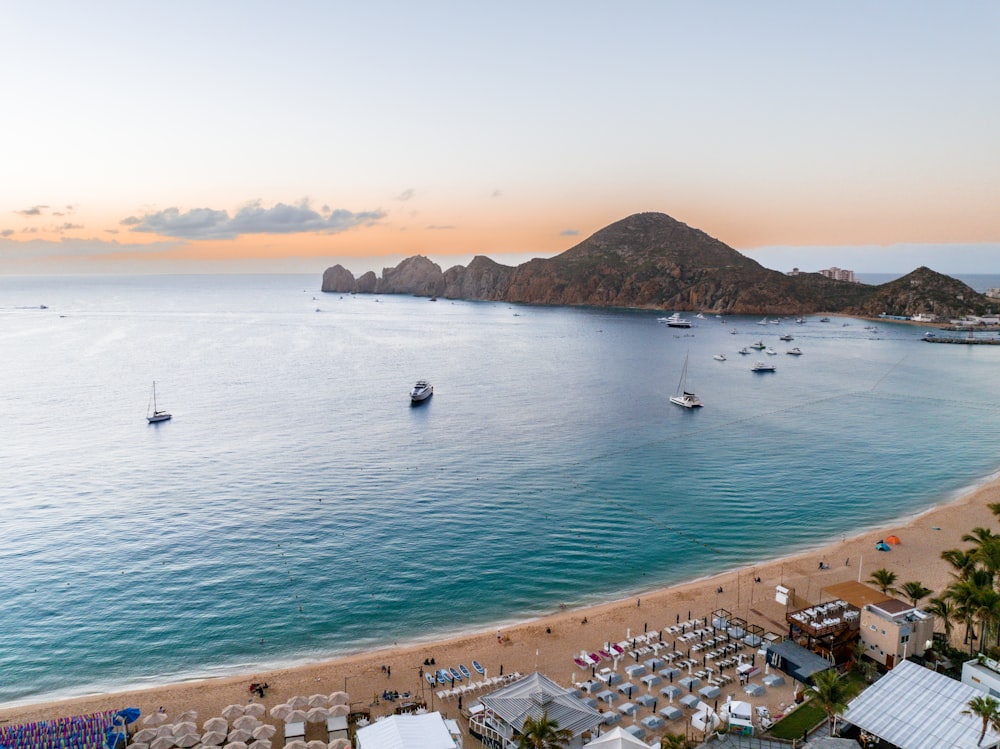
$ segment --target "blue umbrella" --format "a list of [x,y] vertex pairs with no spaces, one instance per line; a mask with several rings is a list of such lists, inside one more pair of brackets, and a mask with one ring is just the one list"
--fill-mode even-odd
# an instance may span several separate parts
[[118,722],[120,720],[128,724],[130,724],[137,720],[140,715],[140,711],[138,708],[128,707],[117,712],[114,717],[114,722]]

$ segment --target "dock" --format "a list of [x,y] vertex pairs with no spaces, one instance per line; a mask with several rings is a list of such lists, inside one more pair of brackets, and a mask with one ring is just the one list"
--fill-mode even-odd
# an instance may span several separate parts
[[932,334],[926,334],[922,340],[932,343],[957,344],[968,345],[1000,345],[1000,338],[993,337],[989,338],[985,338],[981,337],[977,338],[970,335],[966,337],[944,336],[939,336]]

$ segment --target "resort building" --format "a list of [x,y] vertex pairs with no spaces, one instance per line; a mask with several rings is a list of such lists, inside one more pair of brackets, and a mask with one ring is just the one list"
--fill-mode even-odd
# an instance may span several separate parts
[[861,610],[859,635],[866,648],[866,656],[890,669],[910,656],[919,656],[932,645],[935,618],[910,604],[893,598],[879,603],[866,604]]
[[968,701],[982,694],[974,688],[912,662],[904,661],[861,693],[848,704],[842,719],[861,729],[863,738],[878,739],[904,749],[973,749],[980,746],[986,749],[1000,746],[1000,735],[995,728],[988,726],[982,743],[978,743],[983,721],[968,712]]
[[856,283],[855,272],[851,270],[842,269],[835,267],[830,268],[818,271],[820,275],[836,280],[849,282]]
[[[480,698],[480,704],[470,709],[469,732],[485,745],[497,749],[506,749],[515,745],[528,718],[536,720],[544,715],[572,733],[572,738],[566,745],[568,749],[577,749],[596,736],[598,727],[605,723],[606,716],[540,673],[536,672]],[[359,749],[369,749],[364,745]]]
[[994,697],[1000,697],[1000,662],[981,656],[977,659],[968,661],[963,664],[961,679],[962,683],[973,687]]

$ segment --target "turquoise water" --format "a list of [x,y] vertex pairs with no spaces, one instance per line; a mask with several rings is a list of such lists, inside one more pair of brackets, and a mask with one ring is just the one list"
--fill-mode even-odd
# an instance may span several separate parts
[[[318,276],[181,276],[134,278],[0,278],[0,408],[7,437],[0,453],[0,601],[0,703],[20,702],[289,663],[532,617],[778,556],[922,510],[989,476],[1000,465],[1000,400],[995,387],[1000,348],[927,345],[921,328],[840,318],[759,327],[755,319],[703,320],[690,331],[668,329],[655,319],[663,313],[531,307],[415,298],[321,295]],[[737,349],[759,338],[778,350],[776,375],[753,375]],[[687,354],[692,386],[707,405],[694,413],[669,405]],[[150,427],[144,418],[154,378],[161,406],[174,414],[172,421]],[[407,390],[421,376],[433,381],[436,395],[422,407],[410,408]],[[799,358],[783,354],[793,344],[805,351]]]

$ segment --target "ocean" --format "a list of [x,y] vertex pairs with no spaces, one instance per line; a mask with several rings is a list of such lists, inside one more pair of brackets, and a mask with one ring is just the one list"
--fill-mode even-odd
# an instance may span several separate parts
[[[688,331],[656,322],[663,312],[539,307],[392,296],[322,294],[319,275],[0,278],[0,410],[6,435],[0,455],[0,601],[0,704],[22,703],[277,666],[471,630],[484,630],[558,610],[621,597],[823,544],[864,528],[883,528],[989,479],[1000,466],[1000,398],[995,387],[1000,347],[928,346],[918,326],[837,317],[761,326],[756,318],[702,319]],[[670,405],[687,356],[690,383],[706,406],[693,412]],[[436,394],[422,406],[411,408],[407,391],[419,377],[432,381]],[[150,426],[145,417],[154,380],[160,407],[173,413],[172,421]],[[758,338],[779,351],[775,356],[736,354]],[[764,357],[777,364],[776,374],[754,375],[749,363]]]

